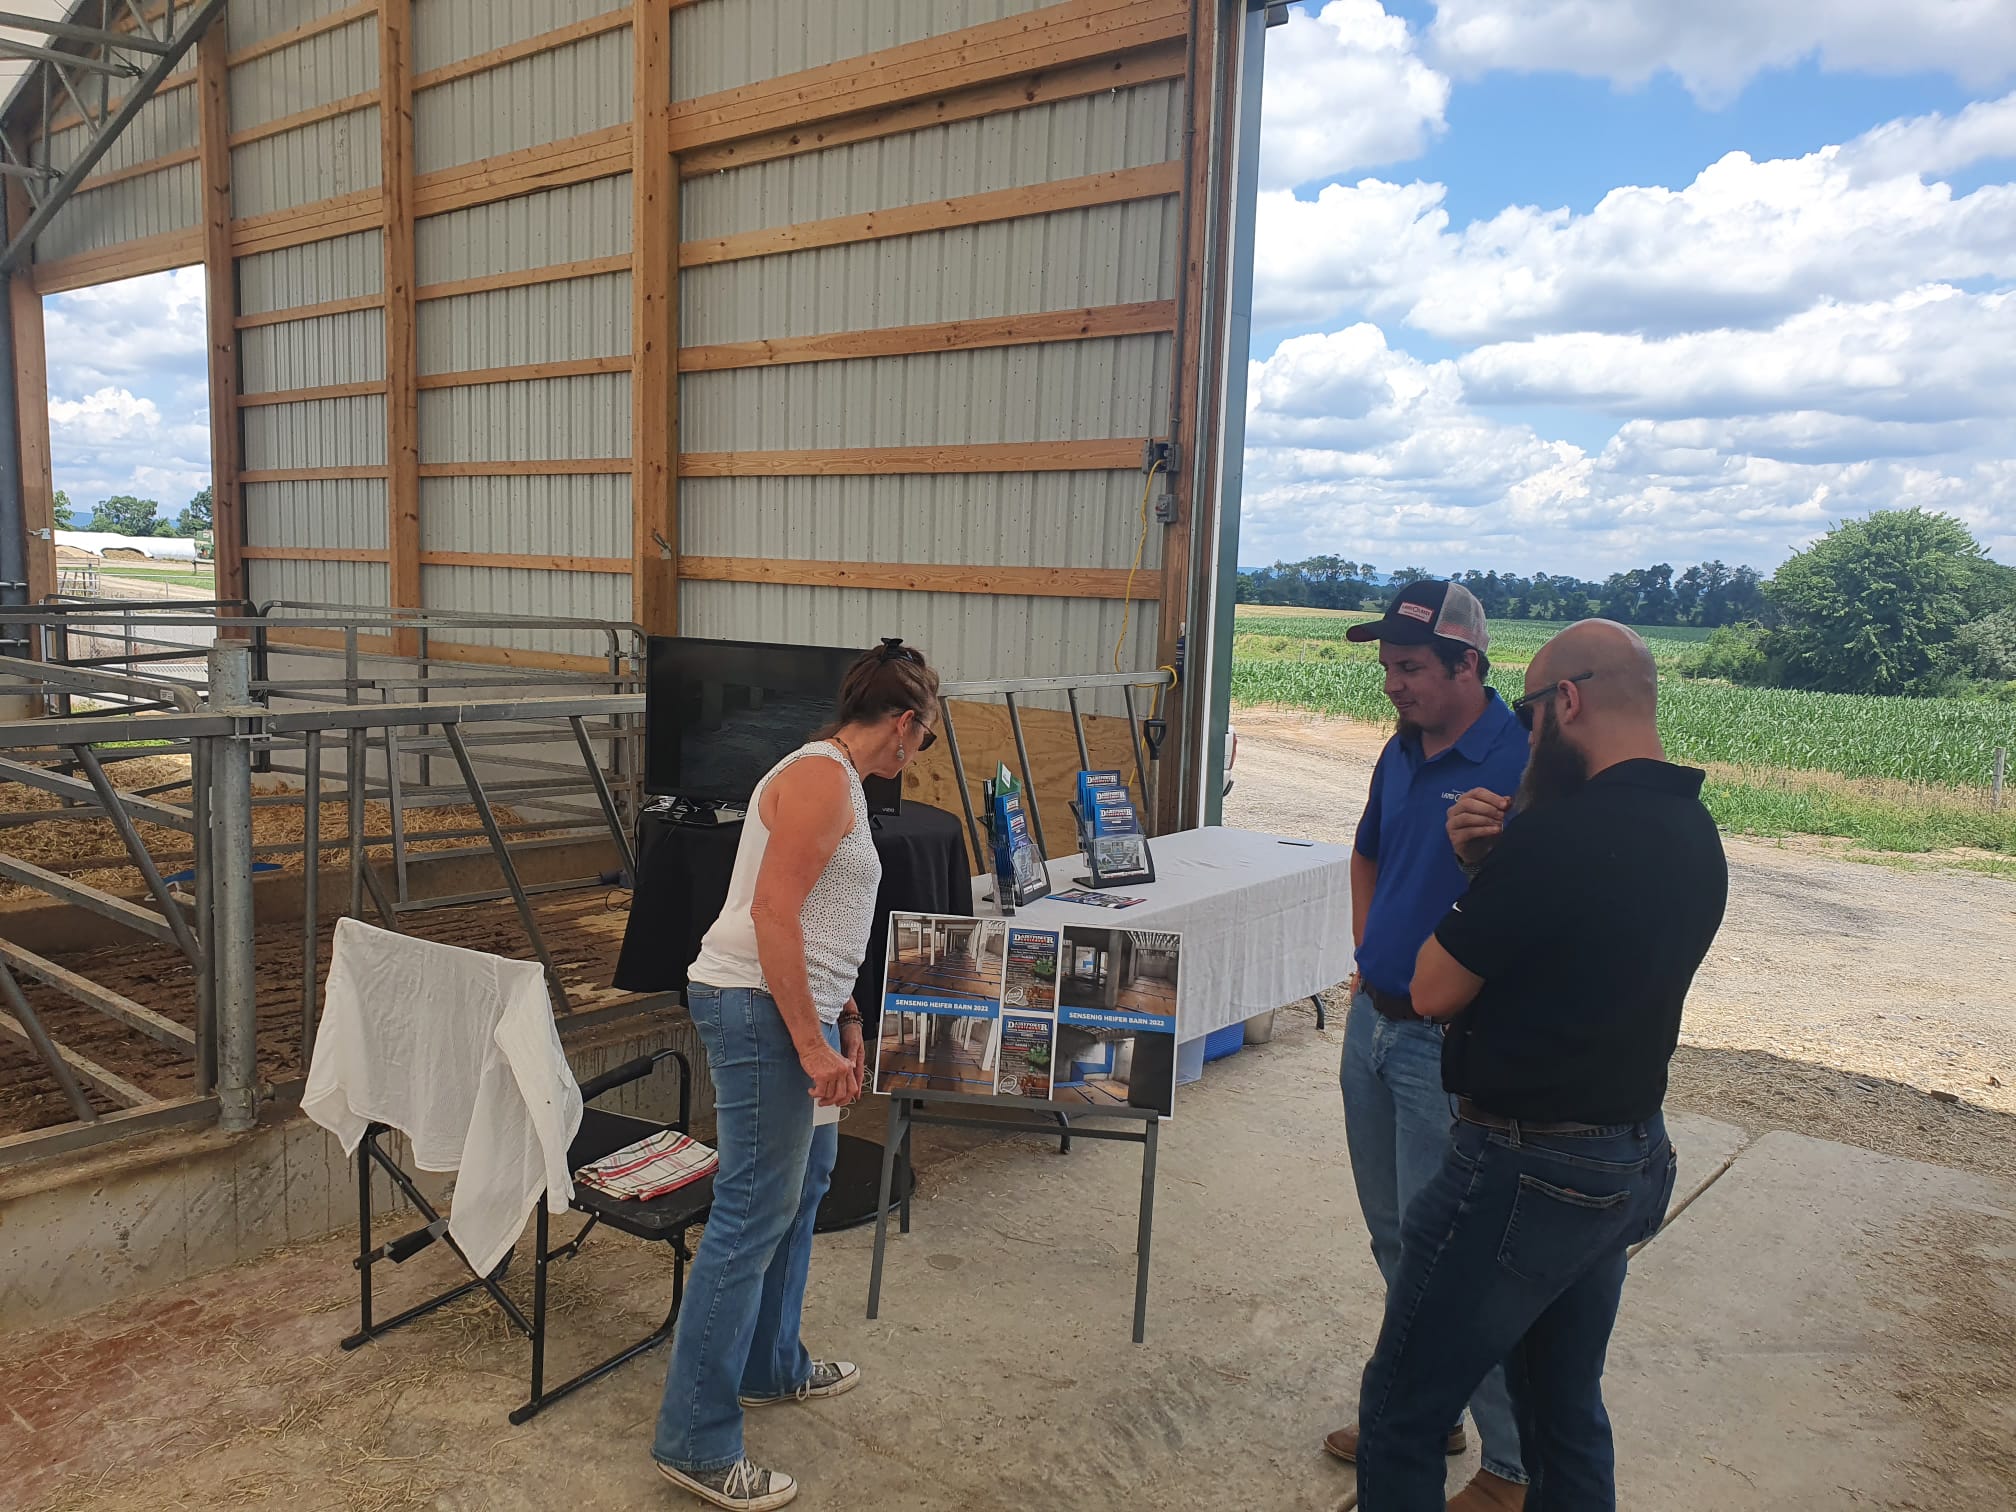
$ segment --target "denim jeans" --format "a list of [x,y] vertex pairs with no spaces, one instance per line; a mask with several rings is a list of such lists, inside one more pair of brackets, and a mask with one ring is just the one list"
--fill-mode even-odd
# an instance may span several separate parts
[[1613,1512],[1615,1502],[1613,1439],[1601,1395],[1601,1377],[1625,1275],[1627,1248],[1656,1232],[1672,1194],[1677,1165],[1662,1119],[1571,1135],[1503,1133],[1460,1121],[1439,1172],[1405,1214],[1401,1270],[1389,1289],[1381,1336],[1364,1376],[1360,1405],[1359,1491],[1365,1512],[1440,1512],[1444,1505],[1443,1433],[1450,1418],[1495,1362],[1504,1361],[1529,1477],[1525,1512]]
[[[732,1465],[743,1457],[743,1412],[738,1398],[790,1395],[811,1376],[812,1363],[799,1335],[817,1209],[828,1187],[837,1151],[837,1125],[813,1126],[815,1104],[795,1047],[774,1000],[760,991],[692,986],[687,989],[690,1013],[705,1050],[715,1090],[719,1162],[710,1211],[683,1295],[653,1447],[657,1461],[694,1474]],[[826,1039],[838,1049],[838,1026],[828,1025]]]
[[[1379,1015],[1363,991],[1353,996],[1340,1074],[1352,1171],[1376,1263],[1390,1290],[1401,1265],[1403,1216],[1440,1169],[1451,1140],[1452,1106],[1441,1080],[1441,1030],[1431,1023],[1391,1021]],[[1526,1481],[1518,1429],[1503,1370],[1494,1366],[1470,1395],[1470,1408],[1479,1430],[1483,1468],[1513,1483]],[[1460,1399],[1444,1426],[1444,1436],[1461,1421]]]

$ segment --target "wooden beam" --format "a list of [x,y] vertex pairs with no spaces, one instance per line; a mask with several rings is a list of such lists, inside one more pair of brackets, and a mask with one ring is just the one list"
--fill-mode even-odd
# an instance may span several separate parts
[[232,240],[232,164],[229,147],[229,87],[226,31],[214,23],[198,41],[197,55],[202,238],[205,279],[215,597],[226,599],[247,597],[243,560],[245,520],[240,484],[243,457],[242,432],[238,408],[241,377],[236,315],[237,283]]
[[645,0],[633,0],[633,72],[632,269],[632,617],[652,634],[676,634],[680,620],[678,477],[684,469],[679,452],[678,327],[680,200],[676,164],[671,154],[671,21],[669,10]]
[[256,484],[313,481],[379,480],[388,478],[389,468],[378,465],[252,469],[240,471],[239,480],[242,484]]
[[378,106],[379,94],[374,91],[355,94],[236,131],[230,137],[230,147],[237,148],[340,116],[358,112]]
[[162,233],[33,265],[32,279],[38,293],[52,294],[199,263],[203,257],[203,231],[198,225],[175,231]]
[[542,570],[574,573],[594,573],[629,576],[632,570],[632,560],[626,557],[554,556],[522,554],[446,551],[422,552],[420,560],[424,566],[457,566],[492,569]]
[[1004,347],[1167,332],[1173,329],[1174,301],[1149,302],[897,327],[684,348],[679,353],[680,372],[711,372],[757,367]]
[[687,179],[831,148],[1145,84],[1182,78],[1187,48],[1181,39],[1173,39],[1125,54],[1086,60],[805,126],[787,126],[749,138],[686,151],[678,159],[679,175]]
[[419,475],[423,478],[537,476],[580,476],[627,473],[632,470],[629,458],[588,458],[578,459],[492,460],[419,464]]
[[415,215],[430,216],[629,172],[632,166],[631,127],[626,123],[566,139],[499,155],[421,176],[414,185]]
[[1139,470],[1144,442],[1138,438],[1112,440],[750,452],[688,453],[678,459],[681,477],[763,477],[857,475],[971,474],[1005,472],[1111,471]]
[[[680,576],[689,581],[771,584],[942,593],[1097,599],[1119,599],[1126,590],[1127,570],[1111,569],[808,561],[791,558],[681,557]],[[1142,574],[1135,584],[1135,599],[1152,599],[1157,590],[1152,574]]]
[[201,148],[189,148],[88,178],[78,186],[76,193],[82,195],[126,181],[198,162],[201,156]]
[[239,316],[234,323],[239,330],[304,321],[381,308],[384,302],[382,294],[362,296]]
[[249,546],[242,547],[242,556],[247,560],[352,562],[384,564],[390,560],[390,553],[382,549],[356,548],[328,548],[285,546]]
[[618,9],[564,26],[460,60],[415,74],[412,82],[415,93],[463,78],[504,67],[517,61],[561,48],[632,24],[631,13],[625,9]]
[[632,271],[633,259],[631,253],[613,256],[422,285],[415,296],[420,302],[533,286],[542,284]]
[[291,247],[381,227],[384,219],[383,189],[369,189],[232,222],[234,250],[239,257]]
[[1068,0],[1060,4],[685,101],[671,107],[672,151],[680,152],[855,113],[1133,49],[1185,35],[1188,0]]
[[240,395],[236,402],[241,409],[246,408],[315,402],[386,394],[386,381],[375,381],[286,390],[268,391]]
[[470,370],[421,375],[416,386],[422,391],[464,387],[476,387],[518,382],[530,382],[632,372],[632,359],[626,354],[574,360],[534,363],[479,370]]
[[[380,0],[379,29],[380,124],[387,445],[387,541],[391,552],[387,603],[394,608],[421,607],[420,457],[416,291],[416,190],[412,110],[413,0]],[[403,627],[393,633],[403,655],[418,652],[417,632]]]
[[1181,193],[1183,181],[1181,163],[1169,162],[773,228],[681,244],[678,263],[684,268],[910,235]]
[[376,14],[378,7],[376,0],[364,0],[358,3],[306,22],[229,54],[228,63],[233,68],[367,19]]
[[[56,589],[54,538],[41,534],[54,528],[53,458],[48,410],[47,356],[42,295],[26,269],[3,281],[12,319],[16,414],[26,547],[28,603],[39,603]],[[0,219],[11,235],[32,215],[32,206],[19,180],[8,180],[0,206]],[[40,644],[33,646],[28,654],[40,657]]]

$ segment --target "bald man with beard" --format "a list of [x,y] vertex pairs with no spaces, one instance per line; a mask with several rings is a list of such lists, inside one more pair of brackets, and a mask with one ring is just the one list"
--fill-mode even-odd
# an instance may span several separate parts
[[1437,1175],[1405,1212],[1401,1262],[1360,1397],[1359,1493],[1365,1512],[1441,1512],[1447,1427],[1491,1367],[1503,1360],[1529,1481],[1525,1512],[1608,1512],[1616,1506],[1613,1445],[1600,1385],[1631,1246],[1656,1232],[1671,1197],[1676,1166],[1661,1112],[1685,996],[1724,916],[1728,874],[1718,830],[1699,799],[1704,773],[1666,763],[1656,726],[1657,668],[1641,637],[1622,625],[1592,620],[1563,631],[1534,658],[1513,711],[1530,733],[1530,761],[1516,797],[1474,790],[1450,809],[1448,833],[1473,882],[1418,954],[1412,990],[1416,1011],[1446,1024],[1441,1075],[1458,1111],[1450,1148]]

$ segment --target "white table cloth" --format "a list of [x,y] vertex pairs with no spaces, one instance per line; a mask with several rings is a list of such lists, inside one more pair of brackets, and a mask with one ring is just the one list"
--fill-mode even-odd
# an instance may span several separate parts
[[[1354,969],[1348,847],[1319,843],[1283,843],[1290,838],[1228,828],[1206,828],[1154,838],[1150,843],[1158,881],[1107,889],[1145,901],[1119,911],[1045,899],[1017,910],[1014,922],[1046,928],[1076,927],[1174,932],[1183,937],[1178,986],[1178,1038],[1182,1043],[1312,995],[1346,980]],[[1087,872],[1081,857],[1048,862],[1053,891],[1076,889]],[[975,879],[976,914],[994,915],[994,878]]]

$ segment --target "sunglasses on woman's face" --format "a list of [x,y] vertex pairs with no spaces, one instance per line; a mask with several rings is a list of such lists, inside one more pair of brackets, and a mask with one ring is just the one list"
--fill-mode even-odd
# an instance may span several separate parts
[[1547,687],[1523,695],[1511,703],[1510,708],[1523,730],[1529,733],[1533,730],[1539,705],[1546,700],[1557,695],[1568,683],[1581,683],[1589,680],[1596,674],[1589,672],[1564,679]]
[[923,731],[922,739],[918,743],[917,749],[920,754],[931,749],[937,740],[935,731],[922,717],[913,712],[912,716],[915,721],[917,727]]

